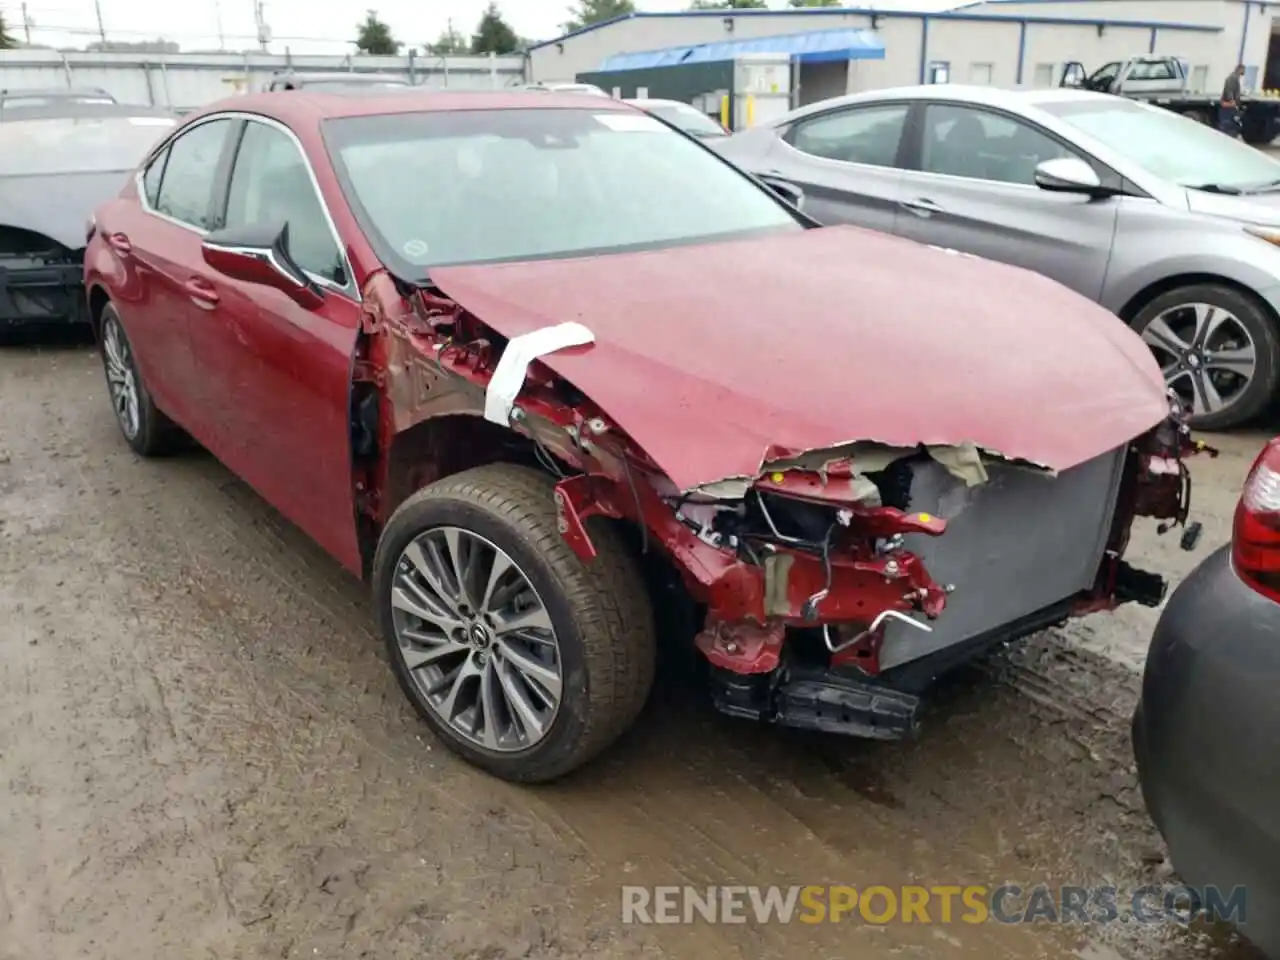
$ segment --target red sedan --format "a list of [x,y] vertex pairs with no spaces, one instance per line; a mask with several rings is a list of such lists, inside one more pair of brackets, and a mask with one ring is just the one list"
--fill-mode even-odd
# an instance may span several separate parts
[[191,117],[156,148],[120,196],[97,210],[84,265],[90,308],[120,429],[133,450],[150,457],[194,437],[355,574],[369,579],[394,670],[408,699],[451,748],[499,776],[526,781],[552,779],[593,757],[635,719],[651,686],[660,631],[704,654],[715,704],[735,716],[864,736],[897,737],[914,731],[926,687],[945,667],[1070,616],[1131,600],[1158,604],[1166,585],[1121,559],[1135,515],[1185,521],[1187,437],[1148,349],[1107,311],[1034,274],[854,228],[817,228],[793,194],[777,195],[691,138],[620,102],[560,94],[301,93],[240,96]]

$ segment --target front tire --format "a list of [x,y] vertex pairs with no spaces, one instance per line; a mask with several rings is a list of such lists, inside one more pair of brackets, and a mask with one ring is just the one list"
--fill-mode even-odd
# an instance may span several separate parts
[[397,680],[412,705],[449,748],[473,764],[501,778],[524,783],[554,780],[587,762],[613,742],[636,719],[652,685],[655,663],[653,614],[640,570],[615,530],[601,521],[587,521],[598,557],[586,564],[568,547],[558,529],[553,480],[535,469],[496,463],[449,476],[415,493],[394,512],[381,537],[373,565],[373,587],[379,622]]
[[1191,284],[1160,295],[1140,310],[1131,323],[1160,363],[1166,382],[1191,410],[1190,425],[1199,430],[1219,430],[1242,425],[1262,413],[1275,394],[1280,373],[1280,339],[1273,318],[1256,298],[1235,288],[1219,284]]
[[175,424],[156,407],[137,367],[135,355],[114,305],[108,304],[103,309],[99,324],[100,334],[99,345],[109,392],[118,427],[129,446],[138,454],[145,457],[158,456],[171,452],[179,446],[182,434]]

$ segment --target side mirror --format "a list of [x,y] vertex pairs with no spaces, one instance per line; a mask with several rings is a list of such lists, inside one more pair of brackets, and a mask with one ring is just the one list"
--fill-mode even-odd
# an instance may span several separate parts
[[241,281],[259,284],[280,290],[304,308],[313,310],[324,302],[323,290],[297,265],[288,251],[288,223],[278,224],[254,224],[224,229],[208,234],[202,242],[202,257],[207,264],[227,276]]
[[803,189],[785,180],[768,176],[759,176],[760,180],[768,189],[785,202],[797,209],[803,209],[804,197]]
[[1073,157],[1063,157],[1043,161],[1034,170],[1034,183],[1041,189],[1054,192],[1086,194],[1092,196],[1101,196],[1105,194],[1101,181],[1093,167],[1081,159]]

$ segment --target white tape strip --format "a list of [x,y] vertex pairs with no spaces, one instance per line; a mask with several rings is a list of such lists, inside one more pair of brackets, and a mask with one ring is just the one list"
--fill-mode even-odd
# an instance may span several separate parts
[[512,338],[508,343],[499,361],[486,392],[484,416],[486,420],[505,426],[510,424],[511,410],[524,384],[529,364],[540,357],[565,348],[593,343],[595,335],[587,328],[578,322],[567,322],[554,326],[546,327]]

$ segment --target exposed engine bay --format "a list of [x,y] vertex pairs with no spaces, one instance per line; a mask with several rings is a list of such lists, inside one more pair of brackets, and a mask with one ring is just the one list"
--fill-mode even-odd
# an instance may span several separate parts
[[[596,556],[589,527],[601,517],[633,527],[641,553],[662,556],[696,615],[691,639],[707,664],[714,703],[725,713],[774,723],[877,738],[903,737],[918,725],[923,694],[938,675],[988,649],[1079,615],[1130,601],[1158,606],[1167,588],[1162,577],[1135,569],[1122,559],[1133,518],[1146,515],[1185,529],[1184,547],[1194,547],[1199,525],[1186,526],[1190,480],[1182,458],[1204,447],[1193,442],[1172,397],[1164,421],[1134,439],[1061,471],[980,448],[968,441],[888,447],[871,437],[824,449],[766,451],[757,473],[681,489],[608,413],[536,356],[525,356],[502,416],[543,468],[558,478],[555,495],[560,534],[585,563]],[[434,419],[465,414],[494,422],[492,397],[504,355],[519,348],[438,289],[365,296],[366,305],[402,300],[413,305],[403,316],[368,315],[356,366],[357,442],[359,503],[374,525],[385,520],[397,498],[379,492],[406,488],[391,458],[379,453]]]

